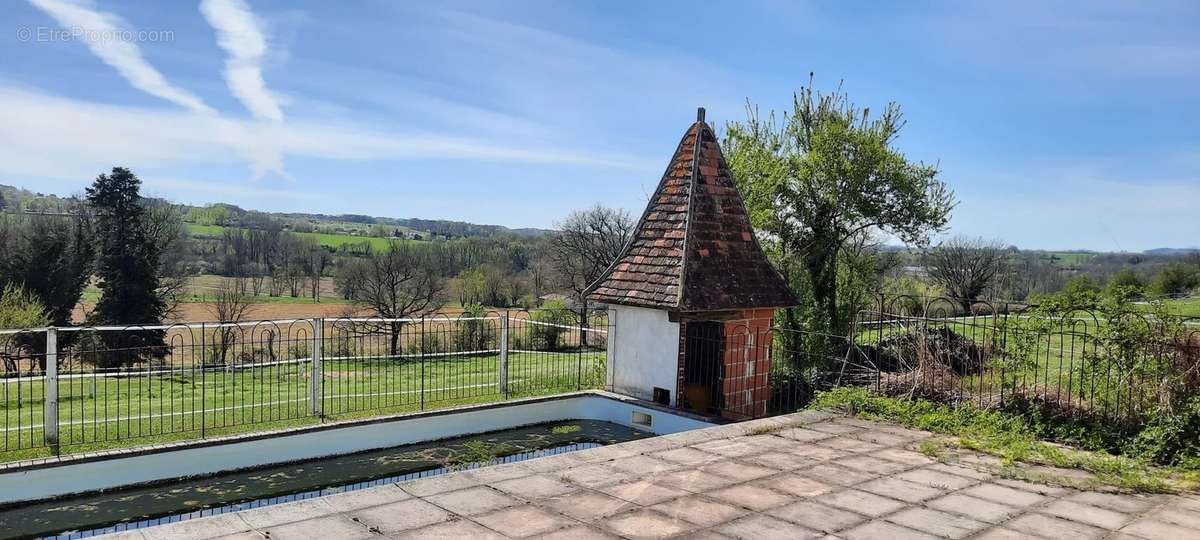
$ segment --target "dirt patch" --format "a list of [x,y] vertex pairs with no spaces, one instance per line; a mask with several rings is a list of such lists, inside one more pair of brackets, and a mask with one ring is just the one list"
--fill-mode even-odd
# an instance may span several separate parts
[[970,339],[959,334],[948,328],[943,327],[918,330],[881,339],[876,347],[865,349],[863,354],[875,364],[882,372],[903,372],[913,370],[916,366],[934,363],[947,367],[956,375],[978,374],[982,371],[991,355],[990,351]]

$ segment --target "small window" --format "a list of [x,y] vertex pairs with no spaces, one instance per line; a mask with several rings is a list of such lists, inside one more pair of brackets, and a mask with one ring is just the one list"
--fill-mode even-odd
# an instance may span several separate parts
[[637,411],[632,411],[632,422],[635,426],[652,427],[652,416],[649,414]]

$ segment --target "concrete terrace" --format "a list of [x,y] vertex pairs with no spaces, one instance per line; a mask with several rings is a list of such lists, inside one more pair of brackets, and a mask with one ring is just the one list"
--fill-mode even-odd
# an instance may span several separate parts
[[1173,539],[1200,538],[1200,497],[1193,495],[1144,495],[1082,491],[997,478],[981,467],[938,463],[914,450],[927,433],[817,412],[802,413],[717,427],[330,496],[110,535],[135,539],[218,538],[263,540],[370,538],[557,538],[580,540],[595,538],[887,538],[1056,538]]

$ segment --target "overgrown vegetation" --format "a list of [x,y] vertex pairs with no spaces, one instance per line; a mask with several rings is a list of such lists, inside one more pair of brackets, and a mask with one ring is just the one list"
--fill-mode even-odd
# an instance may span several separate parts
[[[863,388],[843,387],[819,393],[812,404],[814,408],[839,410],[866,418],[886,421],[950,436],[948,440],[924,443],[921,450],[931,454],[939,453],[941,445],[955,445],[1000,456],[1006,466],[1024,462],[1081,469],[1094,473],[1097,482],[1126,488],[1159,491],[1196,488],[1200,483],[1200,399],[1190,399],[1190,408],[1144,426],[1133,436],[1108,424],[1089,425],[1040,413],[1037,409],[1019,406],[1005,410],[984,410],[965,404],[956,407],[921,399],[899,399],[874,394]],[[1046,441],[1053,441],[1077,446],[1081,451]]]

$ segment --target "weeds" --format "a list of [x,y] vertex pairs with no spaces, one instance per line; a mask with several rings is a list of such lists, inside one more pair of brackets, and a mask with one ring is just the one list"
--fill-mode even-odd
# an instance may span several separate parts
[[1179,466],[1158,467],[1145,460],[1103,452],[1081,450],[1041,440],[1047,429],[1043,419],[1032,419],[1002,411],[977,409],[966,405],[955,407],[918,399],[909,400],[884,397],[860,388],[837,388],[818,395],[813,404],[814,408],[835,409],[866,418],[887,421],[951,436],[947,438],[926,440],[920,444],[920,452],[935,458],[944,456],[951,447],[964,448],[1001,457],[1001,474],[1024,479],[1036,479],[1046,473],[1024,468],[1020,464],[1034,464],[1083,470],[1093,474],[1095,480],[1083,484],[1096,483],[1143,491],[1170,491],[1200,488],[1200,471]]

